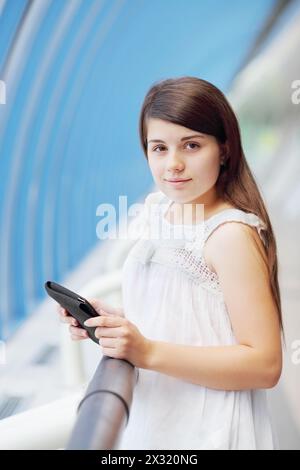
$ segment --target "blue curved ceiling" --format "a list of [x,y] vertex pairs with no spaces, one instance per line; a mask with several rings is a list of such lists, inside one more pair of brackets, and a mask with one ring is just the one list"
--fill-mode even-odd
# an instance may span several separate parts
[[1,224],[0,261],[0,294],[1,338],[7,338],[44,297],[43,281],[50,279],[58,281],[71,271],[96,243],[96,208],[102,201],[118,205],[118,195],[127,195],[130,205],[152,185],[152,179],[138,141],[138,115],[144,95],[154,81],[172,76],[193,75],[212,81],[226,93],[235,74],[274,6],[275,0],[244,2],[237,0],[49,0],[0,0],[0,79],[6,82],[6,105],[0,105],[0,218]]

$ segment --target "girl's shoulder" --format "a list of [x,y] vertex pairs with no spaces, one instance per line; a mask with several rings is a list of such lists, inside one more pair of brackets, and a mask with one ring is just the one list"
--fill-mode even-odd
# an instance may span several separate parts
[[[263,254],[263,247],[266,243],[265,233],[266,229],[266,225],[256,214],[238,209],[234,207],[229,207],[214,215],[206,221],[203,242],[204,255],[208,265],[211,267],[213,263],[213,255],[216,251],[218,246],[222,246],[222,240],[227,237],[234,237],[237,239],[243,236],[243,232],[247,231],[256,241],[261,248],[261,253]],[[239,222],[236,224],[232,224],[232,222]]]
[[211,216],[206,222],[206,240],[215,232],[218,227],[223,225],[228,222],[238,222],[244,225],[256,228],[259,235],[261,236],[263,231],[266,230],[266,226],[264,222],[255,214],[251,212],[247,212],[243,210],[230,206],[224,206],[224,208],[219,211]]

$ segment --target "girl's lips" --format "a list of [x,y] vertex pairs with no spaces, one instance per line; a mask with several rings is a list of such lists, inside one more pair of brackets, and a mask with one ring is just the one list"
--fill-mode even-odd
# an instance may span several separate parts
[[190,179],[186,179],[188,180],[182,180],[174,181],[166,180],[169,184],[174,186],[176,187],[180,187],[184,185],[188,182],[192,180]]

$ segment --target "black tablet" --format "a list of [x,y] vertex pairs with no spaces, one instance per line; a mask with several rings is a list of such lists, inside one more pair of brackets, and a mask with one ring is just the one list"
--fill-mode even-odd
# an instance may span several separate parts
[[82,328],[86,330],[89,336],[95,343],[99,344],[99,339],[96,338],[95,333],[96,327],[88,327],[84,325],[84,321],[92,317],[98,317],[99,315],[89,302],[84,298],[59,284],[54,282],[48,281],[45,284],[45,288],[49,296],[59,303],[62,307],[66,309],[70,315],[76,319]]

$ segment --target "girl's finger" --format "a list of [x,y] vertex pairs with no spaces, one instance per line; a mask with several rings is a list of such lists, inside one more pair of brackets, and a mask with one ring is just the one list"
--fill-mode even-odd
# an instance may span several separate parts
[[112,338],[107,338],[103,337],[99,339],[99,342],[100,346],[107,348],[115,348],[116,346],[116,340]]
[[86,339],[87,338],[81,337],[83,336],[71,335],[71,339],[74,341],[78,341]]
[[87,331],[79,327],[77,327],[70,325],[69,330],[71,335],[80,337],[81,338],[88,338],[88,334]]
[[60,319],[63,323],[70,323],[70,320],[72,317],[64,315],[61,313],[59,313]]
[[123,310],[121,308],[117,308],[112,306],[100,299],[94,298],[90,298],[92,299],[88,299],[89,303],[93,306],[99,315],[103,314],[112,315],[124,316]]
[[66,323],[74,326],[78,326],[79,324],[77,320],[71,316],[69,315],[65,316],[61,315],[60,318],[63,323]]
[[122,337],[124,334],[124,329],[121,327],[110,328],[108,327],[96,327],[95,334],[95,335],[97,338],[104,337],[113,338]]
[[57,309],[59,313],[60,314],[65,316],[69,314],[68,313],[67,310],[60,305],[58,305]]

